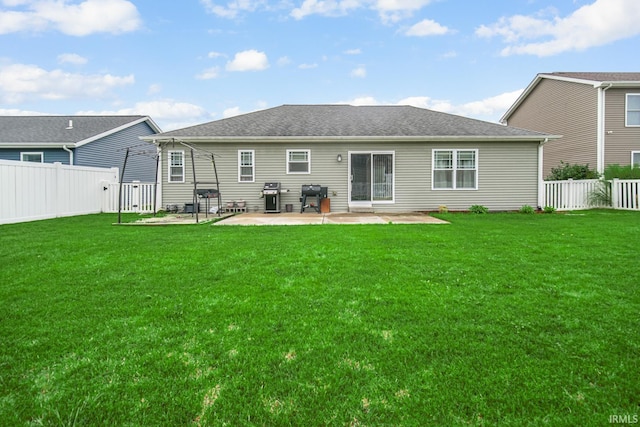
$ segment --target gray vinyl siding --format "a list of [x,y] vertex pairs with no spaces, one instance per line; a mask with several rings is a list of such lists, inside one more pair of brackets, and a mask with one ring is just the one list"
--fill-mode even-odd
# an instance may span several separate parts
[[[150,135],[155,133],[145,121],[77,148],[75,152],[75,165],[109,168],[118,167],[121,173],[127,147],[137,152],[144,150],[154,154],[156,149],[155,144],[142,142],[138,137]],[[129,182],[136,180],[143,182],[155,182],[156,160],[149,155],[141,155],[130,155],[127,162],[123,182]]]
[[508,125],[551,134],[564,135],[561,139],[549,141],[544,148],[544,177],[548,175],[553,167],[559,166],[561,161],[574,164],[588,164],[595,169],[597,165],[597,90],[591,85],[547,79],[542,79],[512,115],[508,118]]
[[631,93],[640,94],[640,88],[633,89],[610,89],[605,92],[605,113],[606,117],[605,132],[605,165],[615,164],[626,165],[631,164],[631,151],[640,151],[640,127],[625,127],[626,101],[626,94]]
[[[373,211],[382,212],[432,211],[445,204],[450,210],[467,210],[472,204],[482,204],[492,210],[515,210],[526,204],[536,207],[537,201],[537,162],[538,144],[531,142],[433,143],[383,143],[349,142],[340,143],[328,142],[311,144],[307,142],[288,143],[199,144],[200,151],[195,155],[196,179],[200,182],[215,182],[210,156],[203,155],[203,151],[214,153],[223,204],[230,201],[244,200],[250,212],[261,212],[264,208],[264,200],[259,196],[265,182],[281,182],[283,192],[281,196],[281,210],[285,210],[286,204],[292,204],[294,212],[300,211],[300,187],[305,184],[317,184],[328,187],[328,194],[333,212],[347,212],[349,208],[349,152],[393,152],[395,156],[395,203],[372,203]],[[478,190],[431,190],[432,151],[436,149],[478,149]],[[161,170],[164,206],[175,204],[181,206],[192,201],[193,173],[189,149],[178,145],[163,147]],[[311,174],[286,174],[286,149],[308,149],[311,153]],[[185,183],[167,183],[167,150],[184,150],[185,154]],[[238,150],[255,150],[255,183],[238,182]],[[200,184],[198,188],[215,187],[211,184]],[[342,157],[342,162],[336,161],[339,153]]]
[[42,152],[44,163],[52,163],[59,162],[68,166],[69,163],[69,153],[61,149],[45,149],[39,148],[17,149],[0,149],[0,159],[5,160],[21,161],[21,152]]

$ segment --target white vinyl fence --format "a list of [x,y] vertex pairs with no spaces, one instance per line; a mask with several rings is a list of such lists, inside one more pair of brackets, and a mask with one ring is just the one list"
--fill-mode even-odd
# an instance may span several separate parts
[[[610,181],[593,180],[587,180],[544,181],[544,206],[550,206],[555,208],[560,211],[565,210],[578,210],[602,207],[617,209],[636,210],[640,210],[639,198],[640,188],[640,180],[624,180],[614,179]],[[595,202],[602,199],[592,196],[597,193],[606,193],[610,194],[611,203]]]
[[[135,182],[131,183],[122,183],[122,190],[121,204],[120,208],[121,212],[146,213],[154,212],[154,203],[158,206],[155,195],[156,187],[155,183],[148,183]],[[103,212],[118,212],[118,205],[119,183],[117,182],[103,186],[104,196]]]
[[623,180],[613,179],[611,182],[612,207],[615,209],[636,210],[640,210],[639,198],[640,190],[640,180]]
[[50,164],[0,160],[0,224],[22,222],[60,217],[103,212],[103,195],[101,190],[103,183],[118,181],[118,168],[109,169],[63,165],[59,163]]
[[[113,213],[118,212],[118,196],[120,189],[118,168],[100,168],[64,165],[57,163],[51,164],[0,160],[0,224],[14,223],[69,216],[106,212]],[[122,184],[121,212],[145,213],[154,211],[154,204],[161,206],[154,196],[156,186],[152,184],[135,182]]]

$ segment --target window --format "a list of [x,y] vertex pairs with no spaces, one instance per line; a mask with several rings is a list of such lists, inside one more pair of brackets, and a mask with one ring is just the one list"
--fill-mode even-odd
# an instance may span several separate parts
[[631,156],[631,161],[632,167],[640,167],[640,151],[632,151]]
[[20,156],[21,161],[26,162],[34,162],[43,163],[43,157],[44,157],[42,152],[22,152],[21,151]]
[[432,189],[477,189],[477,150],[433,150],[433,162]]
[[636,126],[640,126],[640,94],[626,94],[626,121],[625,123],[627,127]]
[[184,182],[185,178],[184,161],[184,151],[168,151],[168,182]]
[[254,150],[239,150],[238,153],[238,182],[255,182],[255,166],[254,161],[255,155]]
[[310,174],[310,150],[287,150],[287,174]]

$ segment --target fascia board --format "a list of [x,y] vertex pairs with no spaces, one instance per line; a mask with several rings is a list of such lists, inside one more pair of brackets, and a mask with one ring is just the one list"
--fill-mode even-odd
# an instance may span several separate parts
[[189,137],[153,138],[152,136],[142,137],[145,140],[158,144],[169,143],[173,142],[178,143],[182,142],[187,143],[265,143],[280,142],[284,143],[289,142],[341,142],[364,143],[385,142],[389,143],[412,142],[418,143],[423,142],[541,142],[552,139],[557,139],[561,137],[560,135],[522,135],[518,136],[412,136],[386,137],[364,136],[333,137],[319,136],[297,136],[279,137],[275,136],[265,137],[231,137],[227,136],[213,137]]
[[18,143],[6,142],[0,142],[0,148],[20,148],[29,149],[42,148],[40,149],[62,148],[66,146],[68,148],[76,148],[76,144],[71,142],[65,143],[55,143],[33,142],[22,142]]

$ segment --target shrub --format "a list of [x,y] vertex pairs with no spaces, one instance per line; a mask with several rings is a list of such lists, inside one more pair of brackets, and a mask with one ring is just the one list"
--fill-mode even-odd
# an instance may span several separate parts
[[469,208],[470,212],[478,214],[485,214],[489,212],[488,208],[484,206],[480,205],[473,205]]
[[640,179],[640,168],[636,167],[635,168],[631,165],[622,166],[617,164],[613,164],[606,167],[604,173],[604,177],[607,181],[615,178],[622,179]]
[[606,207],[611,206],[612,202],[611,185],[608,181],[600,181],[593,191],[590,192],[588,196],[588,201],[591,207]]
[[544,213],[549,213],[547,214],[555,213],[556,209],[555,207],[551,206],[545,206],[543,209]]
[[519,212],[525,214],[531,214],[535,213],[535,212],[534,208],[529,205],[524,205],[520,208]]
[[589,164],[583,165],[565,163],[561,161],[559,166],[551,169],[551,174],[547,176],[546,180],[550,181],[574,179],[574,180],[591,179],[600,179],[600,174],[596,170],[590,169]]

